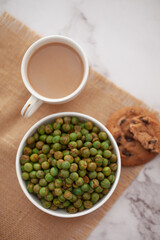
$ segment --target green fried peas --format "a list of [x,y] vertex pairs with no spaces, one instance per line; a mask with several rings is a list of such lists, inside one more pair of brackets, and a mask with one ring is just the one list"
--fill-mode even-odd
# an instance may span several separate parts
[[47,134],[51,134],[53,130],[53,128],[52,124],[47,124],[45,127],[45,131]]
[[26,182],[26,186],[29,193],[34,193],[37,198],[40,199],[43,207],[53,210],[59,209],[63,209],[70,213],[79,212],[90,208],[95,204],[109,192],[111,187],[115,180],[117,165],[117,158],[112,145],[105,132],[101,131],[90,121],[86,122],[82,122],[76,117],[71,117],[67,116],[55,119],[55,121],[39,127],[35,133],[27,139],[26,144],[23,150],[23,154],[20,158],[21,169],[22,173],[22,179]]
[[81,170],[85,170],[87,167],[87,162],[83,160],[80,160],[79,163],[79,169]]
[[47,153],[51,150],[50,149],[49,145],[45,144],[42,146],[42,151],[43,153]]
[[91,198],[92,203],[96,203],[99,199],[99,194],[97,193],[92,193]]
[[107,140],[107,136],[106,132],[99,132],[98,137],[99,135],[99,139],[103,141]]
[[27,163],[24,164],[24,170],[27,172],[31,172],[33,169],[33,165],[32,164],[27,162]]
[[77,172],[73,172],[70,174],[70,178],[74,181],[76,181],[78,178],[79,177]]
[[109,176],[111,173],[111,168],[109,167],[104,167],[103,170],[103,172],[105,176]]
[[52,182],[54,178],[53,177],[51,174],[52,173],[47,173],[45,177],[45,180],[48,182]]
[[58,175],[58,168],[54,167],[53,166],[50,170],[51,175],[54,177]]
[[105,180],[101,181],[101,183],[100,183],[102,188],[110,188],[110,181],[107,179],[103,179]]
[[93,142],[93,146],[95,149],[99,149],[101,146],[101,145],[100,141],[95,141]]
[[20,163],[23,165],[28,162],[30,161],[30,159],[28,155],[22,155],[20,158]]
[[39,194],[43,197],[45,197],[49,192],[47,188],[46,187],[42,187],[39,192]]
[[110,158],[112,155],[111,151],[110,150],[106,150],[103,152],[103,156],[106,158]]
[[25,181],[30,179],[29,173],[27,172],[23,172],[22,175],[22,179],[25,180]]

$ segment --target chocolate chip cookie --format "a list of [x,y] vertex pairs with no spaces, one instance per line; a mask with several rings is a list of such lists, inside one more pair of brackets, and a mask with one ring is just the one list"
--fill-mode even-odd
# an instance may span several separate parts
[[[149,118],[152,123],[155,122],[159,125],[157,118],[151,113],[145,109],[138,107],[129,107],[121,109],[113,114],[109,119],[107,123],[107,127],[110,131],[115,139],[119,147],[120,153],[121,153],[122,163],[123,166],[133,166],[143,164],[149,161],[154,158],[157,154],[157,149],[159,149],[158,144],[151,143],[147,143],[147,140],[145,140],[145,137],[143,133],[141,137],[138,133],[138,127],[142,128],[143,128],[144,132],[149,132],[150,140],[155,140],[160,142],[160,138],[156,136],[151,135],[151,132],[148,128],[146,124],[144,128],[144,121]],[[143,121],[139,119],[136,119],[139,117],[143,117]],[[139,122],[140,121],[143,123],[138,126]],[[148,125],[150,125],[150,129],[151,129],[151,124]]]

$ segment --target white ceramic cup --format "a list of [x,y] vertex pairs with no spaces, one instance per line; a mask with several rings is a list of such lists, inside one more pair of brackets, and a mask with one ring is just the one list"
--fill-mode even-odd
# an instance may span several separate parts
[[[63,113],[58,113],[47,116],[44,118],[40,120],[32,126],[24,136],[22,139],[17,152],[16,159],[16,171],[19,183],[24,193],[29,200],[38,208],[44,212],[51,215],[59,217],[68,218],[79,217],[90,213],[96,210],[104,204],[111,196],[115,190],[117,185],[119,181],[121,169],[121,160],[120,153],[118,147],[114,138],[107,128],[104,125],[94,118],[84,114],[76,112],[61,112]],[[86,122],[87,121],[92,121],[94,124],[96,126],[102,131],[106,132],[108,136],[109,141],[110,140],[113,147],[113,151],[117,156],[117,163],[118,167],[117,169],[115,181],[112,185],[110,190],[108,194],[106,195],[96,203],[93,207],[89,209],[85,209],[84,211],[75,213],[76,214],[71,214],[64,211],[64,209],[57,209],[56,211],[50,210],[52,209],[47,209],[42,206],[40,200],[34,195],[29,193],[26,188],[26,184],[24,180],[23,180],[21,176],[22,172],[21,173],[20,157],[23,153],[23,149],[26,145],[27,138],[31,136],[36,132],[37,128],[44,124],[47,124],[55,121],[55,119],[61,117],[66,117],[64,116],[77,117],[78,117],[80,121]]]
[[[88,77],[89,70],[89,66],[87,58],[85,53],[81,47],[76,42],[69,38],[64,36],[54,35],[50,36],[48,36],[40,39],[31,45],[26,52],[23,58],[21,66],[21,73],[23,81],[26,87],[31,94],[31,96],[28,100],[24,106],[21,111],[21,115],[25,117],[30,117],[40,106],[43,102],[54,104],[58,104],[65,103],[71,100],[77,96],[81,91],[85,85]],[[62,98],[58,98],[54,99],[45,97],[41,95],[33,89],[28,80],[27,74],[27,70],[28,64],[30,58],[37,49],[49,43],[52,43],[55,42],[63,43],[73,48],[80,56],[82,60],[84,68],[84,74],[81,82],[78,88],[73,92],[69,95]]]

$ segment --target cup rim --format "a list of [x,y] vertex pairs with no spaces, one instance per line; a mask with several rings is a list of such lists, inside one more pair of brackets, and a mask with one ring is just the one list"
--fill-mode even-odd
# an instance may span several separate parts
[[[120,176],[121,170],[121,159],[119,149],[116,142],[114,138],[108,129],[100,122],[96,119],[88,115],[77,112],[59,112],[61,113],[52,114],[45,117],[40,120],[33,125],[26,133],[23,137],[18,148],[16,158],[16,172],[18,180],[22,190],[28,199],[38,208],[44,212],[50,214],[50,215],[65,218],[70,218],[79,217],[90,213],[96,210],[104,204],[111,196],[115,190],[118,184]],[[24,182],[21,176],[20,161],[20,155],[22,154],[22,150],[27,138],[32,134],[34,130],[35,130],[42,124],[46,121],[52,120],[57,118],[58,117],[63,117],[66,116],[75,116],[81,118],[83,118],[89,121],[91,121],[97,126],[108,134],[109,139],[110,139],[116,153],[117,157],[118,169],[117,169],[115,182],[113,183],[112,187],[107,195],[105,196],[91,208],[74,214],[67,214],[59,213],[59,211],[55,211],[47,209],[44,208],[40,203],[36,202],[29,192],[27,190],[25,185],[24,187]]]
[[[42,101],[50,103],[61,103],[66,102],[72,99],[78,95],[84,87],[87,81],[88,76],[89,72],[89,65],[88,60],[86,54],[80,45],[72,39],[68,37],[60,35],[49,35],[51,36],[47,36],[43,37],[36,41],[28,48],[23,57],[21,65],[21,74],[24,84],[30,93],[34,96]],[[41,43],[45,43],[43,45],[47,44],[46,40],[50,41],[47,43],[51,43],[52,41],[50,40],[53,40],[53,42],[59,41],[62,42],[76,50],[80,56],[82,60],[84,68],[84,74],[81,82],[77,89],[70,94],[62,98],[48,98],[41,95],[33,89],[29,82],[26,72],[27,64],[28,66],[28,61],[30,57],[29,55],[31,54],[31,56],[38,47],[36,46],[38,45],[42,46]]]

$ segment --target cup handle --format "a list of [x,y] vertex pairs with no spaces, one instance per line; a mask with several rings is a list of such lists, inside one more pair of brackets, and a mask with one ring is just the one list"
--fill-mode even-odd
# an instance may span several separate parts
[[38,99],[32,95],[28,100],[24,106],[21,111],[21,115],[25,117],[25,118],[29,117],[40,107],[43,102],[44,101],[42,101]]

